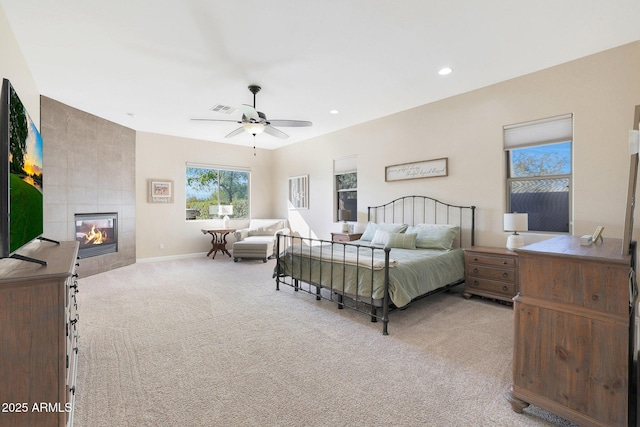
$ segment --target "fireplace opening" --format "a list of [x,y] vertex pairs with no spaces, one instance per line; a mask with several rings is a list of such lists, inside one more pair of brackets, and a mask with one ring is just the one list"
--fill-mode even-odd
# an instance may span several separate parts
[[91,213],[89,214],[75,214],[75,233],[76,239],[79,243],[79,248],[78,257],[84,258],[102,255],[117,252],[118,239],[117,220],[117,213]]

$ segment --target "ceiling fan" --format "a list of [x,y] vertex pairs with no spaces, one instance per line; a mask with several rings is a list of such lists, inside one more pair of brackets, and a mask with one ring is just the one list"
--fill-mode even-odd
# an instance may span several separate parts
[[253,106],[244,104],[242,105],[241,109],[243,113],[241,121],[233,120],[216,119],[206,118],[194,118],[191,120],[201,121],[234,122],[241,124],[241,126],[225,136],[226,139],[237,135],[245,131],[255,136],[261,132],[280,138],[284,139],[290,136],[273,126],[288,127],[305,127],[312,126],[312,122],[308,121],[292,120],[267,120],[266,115],[262,112],[256,110],[255,105],[256,94],[261,90],[261,86],[251,85],[247,87],[253,94]]

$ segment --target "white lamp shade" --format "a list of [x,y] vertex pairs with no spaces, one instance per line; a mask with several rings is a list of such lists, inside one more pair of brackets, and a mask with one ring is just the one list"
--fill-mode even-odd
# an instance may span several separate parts
[[505,213],[504,216],[504,230],[516,232],[521,231],[528,231],[528,213]]

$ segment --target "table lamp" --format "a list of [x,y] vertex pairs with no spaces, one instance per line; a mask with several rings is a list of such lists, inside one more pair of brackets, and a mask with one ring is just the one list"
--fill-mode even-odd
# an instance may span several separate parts
[[511,250],[524,246],[524,242],[522,236],[518,234],[518,231],[528,231],[528,213],[504,213],[504,231],[513,231],[513,233],[508,237],[506,247]]

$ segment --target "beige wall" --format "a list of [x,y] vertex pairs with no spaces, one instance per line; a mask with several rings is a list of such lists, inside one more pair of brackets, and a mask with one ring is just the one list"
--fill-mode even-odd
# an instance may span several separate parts
[[[278,150],[274,154],[274,184],[277,215],[290,215],[292,224],[301,234],[326,238],[340,227],[333,220],[333,200],[332,161],[334,157],[356,154],[358,167],[358,219],[361,224],[366,222],[366,207],[383,203],[399,196],[415,194],[433,196],[449,203],[477,205],[477,244],[499,246],[505,245],[507,234],[502,231],[502,215],[505,209],[504,158],[501,128],[505,125],[574,112],[573,235],[591,234],[597,225],[605,225],[605,237],[622,238],[629,171],[628,131],[632,126],[635,105],[640,104],[640,80],[636,77],[640,66],[640,41],[575,61],[353,127]],[[441,157],[449,158],[449,176],[387,183],[384,179],[384,166]],[[310,210],[286,212],[287,177],[302,174],[310,174]],[[550,236],[526,234],[525,241],[530,243]],[[636,228],[634,236],[639,239],[640,234]]]
[[9,79],[32,119],[40,130],[40,94],[34,80],[7,20],[4,11],[0,5],[0,51],[3,59],[0,63],[0,77]]
[[[257,149],[255,157],[253,148],[207,141],[195,140],[156,134],[138,132],[136,143],[136,210],[137,256],[138,260],[171,257],[207,252],[211,247],[211,238],[202,234],[200,229],[218,227],[222,225],[220,220],[185,221],[185,175],[187,163],[195,163],[234,167],[248,167],[251,171],[250,189],[251,193],[251,215],[255,218],[271,217],[273,210],[273,201],[271,185],[273,151]],[[147,183],[149,179],[165,179],[174,181],[174,204],[147,203]],[[231,219],[230,226],[238,228],[246,226],[248,222]],[[165,249],[160,248],[161,243]]]

